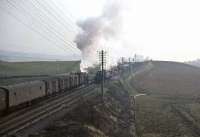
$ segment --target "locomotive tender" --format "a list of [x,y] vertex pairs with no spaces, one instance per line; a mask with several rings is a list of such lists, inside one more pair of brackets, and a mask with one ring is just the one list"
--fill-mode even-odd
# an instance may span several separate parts
[[54,94],[58,92],[66,91],[80,86],[88,83],[88,75],[85,73],[80,72],[76,73],[72,73],[58,76],[49,78],[42,80],[38,80],[21,83],[2,87],[0,87],[0,112],[4,112],[10,110],[8,109],[13,108],[22,104],[28,103],[39,98]]

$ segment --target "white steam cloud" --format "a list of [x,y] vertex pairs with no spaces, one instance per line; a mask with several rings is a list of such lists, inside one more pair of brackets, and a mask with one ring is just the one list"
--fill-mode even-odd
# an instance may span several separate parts
[[[95,17],[89,18],[85,20],[80,21],[76,24],[82,29],[81,33],[76,36],[75,42],[77,43],[77,47],[82,51],[83,59],[84,63],[88,65],[89,66],[97,62],[97,52],[98,50],[111,48],[114,53],[117,54],[116,49],[121,50],[118,43],[120,39],[120,35],[122,31],[123,25],[123,13],[126,9],[123,1],[112,0],[108,1],[104,8],[102,15],[98,17]],[[108,51],[110,56],[108,57],[112,58],[113,54]],[[112,43],[115,42],[115,45]],[[115,46],[117,47],[115,49],[114,45]],[[119,56],[121,55],[116,55]]]

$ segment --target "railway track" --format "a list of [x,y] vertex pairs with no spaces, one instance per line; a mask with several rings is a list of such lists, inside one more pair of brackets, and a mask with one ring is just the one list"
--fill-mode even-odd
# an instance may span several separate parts
[[39,100],[39,102],[31,104],[31,106],[29,106],[22,108],[19,110],[15,112],[13,112],[9,114],[5,117],[1,117],[0,120],[0,125],[6,121],[10,120],[11,119],[14,117],[16,117],[33,109],[38,107],[39,106],[43,105],[47,103],[49,103],[54,100],[66,95],[66,94],[70,96],[71,94],[71,93],[80,91],[81,90],[88,87],[89,86],[82,86],[77,88],[76,88],[68,91],[68,90],[64,92],[59,92],[58,94],[54,94],[46,97],[41,100]]
[[65,108],[66,108],[70,109],[75,107],[80,103],[82,99],[86,99],[93,96],[98,95],[92,91],[96,87],[93,85],[90,86],[85,88],[84,91],[80,90],[73,92],[70,94],[64,94],[61,96],[55,97],[54,100],[48,101],[33,108],[25,112],[23,111],[19,112],[16,114],[11,115],[0,120],[0,136],[2,137],[6,137],[10,135],[13,135],[22,130],[38,122],[43,119],[44,119],[61,110]]

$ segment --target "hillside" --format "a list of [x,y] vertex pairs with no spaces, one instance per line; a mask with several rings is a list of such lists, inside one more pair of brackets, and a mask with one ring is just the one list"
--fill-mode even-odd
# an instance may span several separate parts
[[144,67],[150,64],[151,64],[151,68],[138,74],[134,76],[133,84],[136,88],[141,90],[145,90],[151,93],[170,95],[183,96],[187,95],[188,96],[192,97],[196,96],[200,94],[200,69],[196,67],[181,63],[174,62],[154,61],[153,62],[149,62],[142,66]]
[[198,67],[200,67],[200,59],[195,60],[186,62],[184,63]]
[[141,137],[200,137],[200,106],[199,102],[200,88],[200,68],[181,63],[174,62],[154,61],[149,61],[151,62],[146,62],[135,65],[137,67],[137,71],[132,74],[131,85],[136,88],[136,92],[148,93],[141,96],[136,96],[135,99],[136,131],[137,135]]

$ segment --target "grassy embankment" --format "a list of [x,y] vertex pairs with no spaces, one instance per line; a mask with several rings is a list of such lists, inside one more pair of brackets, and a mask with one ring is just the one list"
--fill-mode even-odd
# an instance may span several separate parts
[[135,137],[134,116],[133,105],[130,101],[129,91],[127,88],[128,83],[126,83],[126,79],[122,78],[120,80],[106,81],[105,84],[104,102],[102,104],[100,85],[95,85],[94,93],[99,93],[97,97],[91,99],[86,101],[84,98],[81,101],[80,106],[68,113],[61,120],[55,121],[53,125],[51,125],[47,128],[42,131],[38,137],[42,136],[45,137],[58,137],[67,135],[71,137]]

